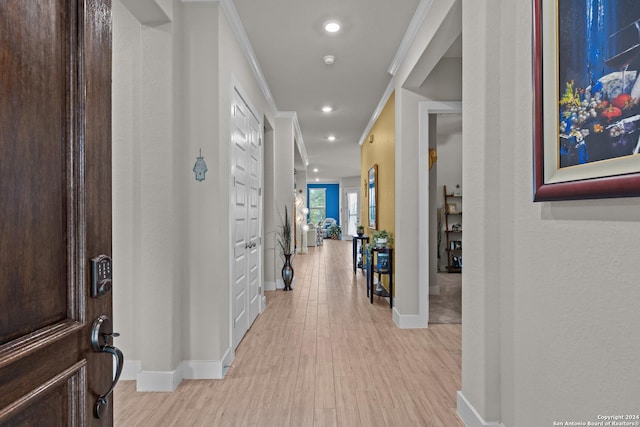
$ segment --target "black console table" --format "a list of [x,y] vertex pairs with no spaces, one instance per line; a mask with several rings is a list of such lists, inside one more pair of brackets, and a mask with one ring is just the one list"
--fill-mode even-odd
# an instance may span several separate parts
[[366,244],[369,243],[369,236],[354,236],[352,242],[353,250],[353,270],[355,275],[359,267],[363,272],[366,267],[365,261],[366,255]]
[[[373,303],[373,294],[384,297],[389,297],[390,307],[393,308],[393,248],[383,248],[373,247],[368,258],[367,296],[370,297],[370,302]],[[382,287],[381,275],[388,275],[389,279],[389,288],[388,290]],[[378,283],[382,289],[378,291],[373,286],[377,284],[373,284],[374,273],[377,274]]]

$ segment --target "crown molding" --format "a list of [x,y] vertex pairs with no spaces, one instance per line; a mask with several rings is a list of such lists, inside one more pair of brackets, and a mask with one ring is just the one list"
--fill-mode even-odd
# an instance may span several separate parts
[[433,0],[421,0],[409,24],[396,53],[388,70],[391,75],[395,76],[398,69],[404,60],[409,48],[413,42],[427,15],[428,11],[433,3]]
[[369,133],[375,124],[391,95],[395,89],[395,75],[390,81],[367,125],[359,141],[359,145],[362,146],[366,139]]
[[309,160],[307,151],[304,142],[299,124],[297,113],[293,111],[280,111],[276,113],[276,118],[291,119],[294,127],[295,139],[298,150],[304,163],[305,167],[309,165]]
[[294,128],[296,135],[296,140],[299,152],[303,161],[305,166],[309,166],[309,160],[307,151],[304,142],[298,120],[297,113],[294,113],[295,115],[293,123],[294,123]]
[[[205,1],[211,1],[220,3],[225,14],[247,60],[259,86],[274,116],[278,110],[276,104],[257,59],[239,15],[232,0],[204,0]],[[195,0],[198,1],[204,1],[202,0]]]

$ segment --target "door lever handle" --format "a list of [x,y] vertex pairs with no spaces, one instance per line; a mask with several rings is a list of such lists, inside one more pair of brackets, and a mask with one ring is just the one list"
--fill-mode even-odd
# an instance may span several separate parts
[[121,334],[112,331],[112,324],[110,319],[106,315],[102,315],[95,320],[93,325],[91,339],[92,349],[97,352],[106,353],[110,354],[115,358],[116,366],[116,372],[112,383],[107,392],[98,396],[95,405],[95,417],[99,419],[106,415],[108,406],[108,399],[115,387],[122,373],[124,362],[123,352],[109,342],[115,337],[117,337]]

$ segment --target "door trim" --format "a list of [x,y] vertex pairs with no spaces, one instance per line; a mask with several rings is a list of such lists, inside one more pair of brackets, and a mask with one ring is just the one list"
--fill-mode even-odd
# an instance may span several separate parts
[[[397,311],[397,307],[393,307],[393,320],[399,328],[428,328],[429,311],[430,262],[419,262],[418,267],[418,293],[419,307],[417,315],[404,315]],[[428,165],[429,149],[429,114],[460,114],[462,110],[462,102],[447,102],[425,101],[419,103],[419,165]],[[418,176],[418,208],[425,218],[422,222],[429,225],[429,169],[421,166]],[[418,227],[418,259],[429,259],[429,227]]]
[[343,193],[345,206],[344,207],[344,222],[343,220],[344,227],[343,234],[343,238],[353,238],[354,235],[348,234],[349,214],[348,198],[348,194],[353,193],[357,193],[357,222],[356,227],[361,223],[362,201],[362,196],[359,187],[347,187],[349,188],[344,188]]

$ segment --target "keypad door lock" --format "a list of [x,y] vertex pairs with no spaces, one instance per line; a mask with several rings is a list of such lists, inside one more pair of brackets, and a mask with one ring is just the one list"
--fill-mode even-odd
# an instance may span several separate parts
[[112,290],[112,259],[106,255],[100,255],[91,259],[91,297],[98,298],[103,296]]

